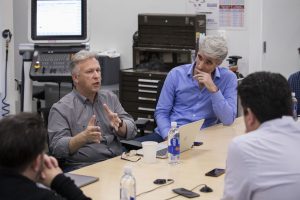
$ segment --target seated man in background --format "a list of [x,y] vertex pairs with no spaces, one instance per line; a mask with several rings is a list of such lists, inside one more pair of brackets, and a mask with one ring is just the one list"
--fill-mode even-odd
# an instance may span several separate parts
[[237,84],[237,79],[234,73],[227,69],[219,66],[227,56],[228,50],[225,39],[219,36],[206,36],[204,40],[200,42],[196,60],[194,63],[180,66],[173,68],[168,74],[164,83],[157,105],[155,113],[155,118],[157,125],[155,133],[138,140],[154,140],[160,142],[167,138],[172,121],[176,121],[179,126],[193,122],[202,119],[206,119],[202,127],[203,128],[211,126],[221,122],[225,125],[231,125],[234,121],[237,111],[237,94],[236,90]]
[[295,96],[298,102],[297,105],[297,114],[300,115],[300,71],[294,73],[288,78],[288,82],[290,86],[292,92],[295,92]]
[[[90,199],[85,196],[79,188],[75,186],[74,182],[69,178],[64,175],[59,167],[55,158],[47,156],[44,152],[46,145],[47,132],[42,121],[38,115],[29,113],[23,113],[13,116],[8,116],[0,121],[0,200],[18,200],[22,199],[31,200],[47,200],[64,199],[77,200]],[[52,191],[48,189],[42,188],[37,186],[36,181],[52,189]]]
[[124,110],[119,101],[117,96],[110,91],[100,90],[101,82],[101,69],[95,53],[83,50],[73,55],[70,65],[73,82],[75,89],[65,96],[58,102],[54,104],[49,113],[48,128],[50,152],[56,157],[65,159],[68,164],[79,167],[83,166],[114,157],[122,153],[122,147],[120,143],[120,138],[130,139],[135,137],[136,133],[136,127],[133,118]]
[[227,161],[224,195],[223,200],[280,200],[284,199],[293,200],[298,200],[300,196],[300,158],[299,154],[300,150],[300,124],[294,121],[292,117],[292,105],[291,94],[287,80],[280,74],[265,72],[256,72],[246,77],[238,87],[238,91],[243,109],[244,115],[244,120],[247,134],[234,138],[229,147]]
[[[292,92],[295,92],[295,95],[298,102],[297,105],[297,114],[300,115],[300,71],[296,72],[290,75],[288,79],[288,82],[290,86]],[[298,48],[298,55],[300,55],[300,48]]]

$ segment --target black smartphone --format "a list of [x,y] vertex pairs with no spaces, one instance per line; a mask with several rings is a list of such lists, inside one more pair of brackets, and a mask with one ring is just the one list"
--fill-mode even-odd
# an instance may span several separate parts
[[210,171],[205,174],[206,176],[217,177],[225,173],[225,169],[217,168],[214,169]]
[[183,188],[178,188],[171,190],[176,193],[185,197],[190,198],[198,197],[200,196],[199,194],[187,189]]

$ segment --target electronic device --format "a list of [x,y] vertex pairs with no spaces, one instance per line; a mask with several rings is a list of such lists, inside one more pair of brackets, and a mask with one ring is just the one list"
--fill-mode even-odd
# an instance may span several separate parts
[[[192,147],[195,140],[197,134],[199,133],[203,123],[204,123],[204,119],[203,119],[187,124],[183,125],[178,128],[180,135],[180,152],[183,152],[188,150]],[[167,143],[159,143],[158,146],[157,153],[157,157],[160,158],[167,158]],[[139,149],[136,154],[143,155],[143,150],[141,149]]]
[[166,183],[170,184],[174,182],[174,180],[172,179],[156,179],[152,182],[155,184],[159,185],[168,184]]
[[204,186],[200,189],[200,192],[207,193],[213,192],[213,189],[209,187],[206,185]]
[[55,0],[29,0],[29,23],[30,27],[28,28],[29,32],[28,36],[30,41],[36,43],[81,43],[89,41],[89,33],[87,11],[87,0],[65,0],[61,1]]
[[72,79],[69,67],[69,64],[71,60],[72,55],[79,51],[83,49],[89,49],[89,46],[87,44],[57,45],[44,45],[40,44],[35,46],[31,66],[29,74],[31,79],[35,81],[44,82],[72,82]]
[[225,169],[217,168],[214,169],[210,171],[205,174],[206,176],[217,177],[225,173]]
[[183,188],[178,188],[171,190],[176,193],[185,197],[190,198],[198,197],[200,196],[199,194],[187,189]]
[[99,178],[98,177],[82,175],[77,174],[65,173],[65,176],[70,177],[74,182],[77,187],[82,187],[95,182],[99,180]]
[[165,179],[156,179],[156,181],[155,179],[153,183],[156,184],[160,185],[165,184],[166,184],[167,180]]

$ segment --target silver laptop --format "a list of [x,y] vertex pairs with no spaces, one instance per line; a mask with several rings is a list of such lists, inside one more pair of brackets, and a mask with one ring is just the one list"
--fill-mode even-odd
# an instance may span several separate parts
[[[187,124],[183,125],[178,128],[180,135],[180,152],[183,152],[189,150],[192,146],[195,140],[197,134],[199,133],[203,123],[204,123],[204,119],[203,119]],[[160,158],[166,158],[167,156],[167,147],[168,147],[166,142],[163,142],[158,144],[157,153],[157,157]],[[137,152],[138,155],[143,155],[143,150],[141,149],[140,148]]]
[[65,173],[65,176],[70,177],[74,182],[77,187],[82,187],[95,182],[99,180],[99,178],[98,177],[82,175],[67,173]]

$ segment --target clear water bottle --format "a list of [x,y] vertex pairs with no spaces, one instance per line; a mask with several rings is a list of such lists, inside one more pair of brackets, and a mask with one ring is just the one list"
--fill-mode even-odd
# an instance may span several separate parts
[[177,164],[179,163],[180,153],[180,137],[179,132],[177,128],[177,123],[175,122],[171,122],[171,128],[168,134],[168,154],[169,164]]
[[295,92],[292,92],[292,105],[293,117],[296,122],[298,120],[297,107],[297,103],[298,105],[297,99],[295,95]]
[[120,200],[136,200],[136,181],[132,173],[132,171],[130,167],[129,166],[125,166],[124,169],[124,173],[121,179],[120,184]]

